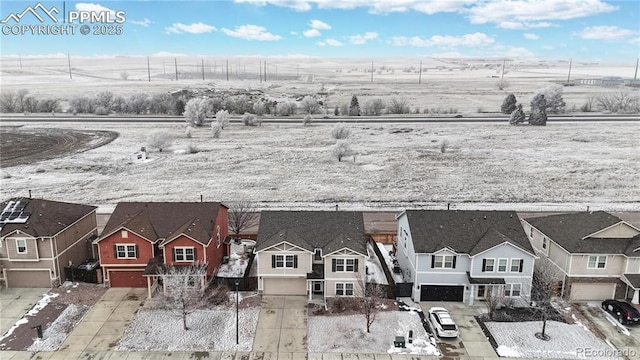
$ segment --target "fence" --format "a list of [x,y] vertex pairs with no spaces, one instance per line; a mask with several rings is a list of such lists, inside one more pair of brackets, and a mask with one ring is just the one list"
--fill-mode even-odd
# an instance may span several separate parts
[[98,268],[90,270],[71,267],[64,267],[65,280],[74,282],[79,281],[89,283],[93,283],[100,284],[103,282],[102,273],[102,269]]
[[258,280],[256,276],[250,276],[252,266],[254,261],[255,255],[254,253],[251,253],[245,272],[242,278],[233,278],[215,277],[211,279],[212,284],[219,285],[224,285],[228,286],[231,290],[235,290],[236,282],[238,282],[238,291],[256,291],[258,287]]

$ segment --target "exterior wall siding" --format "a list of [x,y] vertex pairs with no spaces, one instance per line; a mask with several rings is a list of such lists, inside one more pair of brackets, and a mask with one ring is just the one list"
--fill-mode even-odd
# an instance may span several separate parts
[[[470,272],[473,277],[492,277],[507,278],[511,277],[522,278],[526,278],[530,281],[533,271],[534,257],[518,248],[515,247],[508,244],[504,244],[478,255],[474,257],[470,268]],[[522,272],[510,272],[511,259],[523,259],[523,263]],[[493,272],[483,272],[482,267],[483,259],[495,259],[494,270]],[[507,272],[498,272],[498,259],[507,259]]]
[[[364,255],[331,255],[324,258],[324,269],[325,279],[334,279],[339,280],[343,279],[350,280],[356,279],[362,276],[365,276],[365,269],[366,265]],[[339,271],[334,272],[332,267],[333,259],[358,259],[358,272],[337,272]]]
[[[290,276],[294,277],[304,276],[306,279],[306,274],[312,271],[312,254],[298,250],[294,251],[270,250],[272,249],[259,252],[257,256],[258,260],[258,272],[259,276]],[[276,254],[291,255],[298,255],[298,268],[286,268],[276,269],[272,268],[272,260],[271,256]]]
[[[26,237],[22,235],[17,234],[12,236],[5,238],[4,244],[6,248],[6,253],[9,260],[14,261],[36,261],[40,258],[37,239],[30,237]],[[17,244],[16,240],[21,239],[26,240],[26,244],[27,254],[18,254],[17,249]],[[47,240],[47,246],[49,243]]]
[[612,227],[601,232],[596,234],[594,237],[601,238],[630,238],[635,236],[639,234],[640,232],[624,223],[618,223]]
[[[205,260],[205,246],[183,235],[180,236],[167,244],[163,247],[164,253],[164,263],[170,266],[175,266],[192,265],[196,262],[203,263]],[[176,247],[193,247],[195,251],[195,261],[187,261],[185,262],[181,261],[175,262],[173,254]]]
[[[601,276],[618,276],[623,274],[625,269],[624,265],[625,261],[625,257],[621,255],[607,255],[606,265],[604,269],[591,269],[587,268],[588,264],[589,255],[584,255],[580,254],[572,256],[570,276],[582,275]],[[596,256],[600,254],[592,254]]]
[[402,272],[406,277],[410,277],[408,282],[415,282],[415,266],[414,262],[416,261],[412,238],[407,217],[405,213],[397,219],[398,228],[397,245],[396,257]]
[[[226,245],[224,245],[224,239],[229,235],[228,214],[228,210],[225,206],[220,205],[213,230],[212,231],[212,241],[207,249],[207,260],[208,264],[207,271],[209,275],[213,274],[220,265],[225,254],[226,250]],[[217,241],[218,235],[218,226],[220,231],[220,236],[219,246]]]
[[632,258],[627,258],[625,263],[624,272],[624,273],[628,273],[639,274],[640,272],[640,258],[636,257]]
[[571,288],[574,283],[612,283],[616,284],[615,294],[615,298],[620,299],[624,298],[626,290],[626,285],[623,281],[618,278],[614,278],[610,277],[606,278],[600,277],[571,277],[567,276],[565,282],[565,289],[564,296],[567,300],[570,296],[571,292]]
[[[154,257],[153,244],[128,230],[128,238],[122,238],[120,229],[110,236],[98,242],[100,261],[101,264],[132,265],[137,264],[145,267],[149,260]],[[114,246],[117,244],[126,244],[137,245],[138,249],[137,259],[117,259],[114,250]]]

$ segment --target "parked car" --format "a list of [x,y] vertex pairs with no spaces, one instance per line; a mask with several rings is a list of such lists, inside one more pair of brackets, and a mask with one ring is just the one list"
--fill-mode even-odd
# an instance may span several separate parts
[[455,338],[459,336],[459,331],[457,326],[451,317],[447,309],[440,307],[433,307],[428,310],[429,315],[429,319],[435,332],[438,337],[445,338]]
[[621,324],[640,324],[640,312],[634,307],[630,304],[626,302],[610,299],[602,301],[602,309],[609,313],[618,319]]

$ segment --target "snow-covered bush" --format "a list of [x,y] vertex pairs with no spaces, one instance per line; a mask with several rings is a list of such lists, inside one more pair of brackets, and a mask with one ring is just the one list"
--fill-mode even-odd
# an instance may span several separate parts
[[331,136],[335,139],[345,139],[349,137],[351,133],[351,129],[347,127],[343,124],[341,123],[337,123],[331,130]]

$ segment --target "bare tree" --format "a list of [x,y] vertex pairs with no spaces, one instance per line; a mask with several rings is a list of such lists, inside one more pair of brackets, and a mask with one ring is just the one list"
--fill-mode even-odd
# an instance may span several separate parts
[[182,318],[183,326],[183,330],[189,330],[187,323],[187,316],[205,304],[204,292],[206,288],[206,264],[195,264],[186,266],[172,266],[161,268],[159,275],[163,282],[164,292],[167,307]]
[[217,138],[216,139],[220,137],[222,129],[221,125],[217,122],[212,122],[211,126],[212,134],[213,138]]
[[302,99],[301,103],[301,107],[304,113],[309,114],[315,114],[319,112],[320,110],[320,105],[316,99],[310,96],[306,96]]
[[242,121],[245,126],[260,126],[261,122],[260,118],[256,117],[256,115],[248,113],[245,113],[242,118]]
[[172,144],[174,140],[173,136],[169,132],[165,130],[155,130],[150,133],[147,139],[147,143],[148,147],[158,149],[159,152],[161,152]]
[[600,94],[596,97],[595,101],[599,109],[615,113],[635,113],[640,112],[640,96],[629,91],[621,91],[616,93],[612,93]]
[[341,139],[343,140],[338,140],[332,149],[332,154],[340,163],[344,157],[352,154],[352,152],[350,144],[348,140],[347,140]]
[[510,86],[509,82],[506,80],[502,79],[498,81],[497,81],[495,85],[499,90],[503,90]]
[[485,305],[487,306],[489,319],[492,320],[494,319],[495,311],[503,305],[505,299],[504,292],[500,289],[496,288],[498,287],[487,286],[485,297]]
[[222,129],[229,124],[229,112],[226,110],[219,110],[215,115],[216,121],[221,129]]
[[546,323],[549,316],[549,313],[552,309],[551,300],[554,294],[553,291],[555,283],[559,275],[554,271],[555,269],[554,265],[544,264],[544,261],[537,263],[534,269],[534,273],[532,278],[531,291],[531,305],[541,318],[543,323],[541,332],[535,334],[536,337],[542,340],[549,340],[549,337],[546,333]]
[[129,73],[127,72],[121,72],[120,75],[121,79],[126,80],[129,78]]
[[351,133],[351,129],[347,127],[343,124],[342,123],[339,123],[335,124],[331,131],[331,136],[336,139],[345,139],[349,137]]
[[263,116],[266,112],[266,108],[267,108],[265,103],[261,101],[258,101],[253,104],[253,113],[258,116]]
[[16,94],[13,92],[9,91],[5,91],[0,94],[0,110],[4,113],[11,113],[16,112],[17,103]]
[[387,108],[388,113],[393,114],[406,114],[410,112],[410,108],[407,99],[403,97],[399,98],[395,97],[390,100],[388,105]]
[[382,305],[382,301],[385,297],[383,289],[377,284],[367,282],[367,278],[366,271],[359,271],[356,283],[357,296],[362,296],[362,305],[360,310],[366,321],[366,327],[367,333],[370,333],[370,329],[373,324]]
[[27,89],[20,89],[16,91],[17,102],[17,106],[18,104],[20,110],[18,111],[27,111],[25,108],[25,100],[29,92]]
[[229,208],[228,213],[228,221],[230,230],[238,237],[242,231],[257,224],[258,214],[255,207],[255,204],[249,201],[236,201],[228,204]]
[[206,99],[199,98],[195,98],[188,101],[185,107],[184,115],[186,122],[193,126],[201,126],[206,116],[209,106]]
[[381,115],[383,110],[385,107],[384,102],[379,98],[375,98],[373,99],[369,99],[364,102],[362,109],[362,111],[364,115],[373,116],[377,116]]
[[310,114],[308,114],[304,116],[303,121],[303,125],[306,126],[310,125],[311,124],[313,120],[313,116]]

